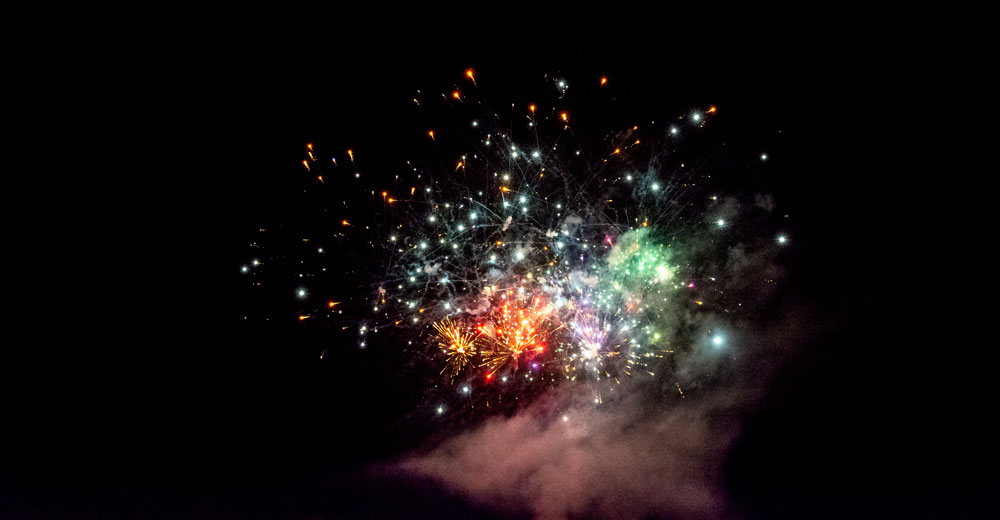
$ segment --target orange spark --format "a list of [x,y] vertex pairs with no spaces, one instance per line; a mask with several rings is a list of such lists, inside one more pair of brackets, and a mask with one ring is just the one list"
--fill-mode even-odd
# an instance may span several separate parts
[[602,87],[606,85],[608,80],[607,81],[607,77],[602,77],[600,81],[600,84]]
[[332,308],[339,304],[341,302],[336,302],[331,300],[328,303],[329,308]]
[[713,113],[717,111],[716,107],[715,106],[711,106],[707,111],[707,113]]
[[529,111],[533,113],[535,112],[536,108],[537,107],[533,104],[529,106]]
[[322,176],[318,176],[318,180],[322,183],[325,183]]
[[310,168],[307,160],[303,160],[302,163],[306,168],[308,172],[309,170],[310,172]]
[[566,112],[562,112],[560,115],[561,119],[568,122],[568,113]]
[[428,134],[433,141],[435,138],[434,132],[435,131],[431,130],[428,133]]
[[341,224],[343,225],[341,226],[350,226],[350,222],[349,224],[348,220],[344,219]]
[[452,97],[457,100],[461,100],[460,93],[458,90],[454,90],[452,94]]
[[354,162],[353,151],[350,149],[348,149],[347,152],[349,156],[352,163]]

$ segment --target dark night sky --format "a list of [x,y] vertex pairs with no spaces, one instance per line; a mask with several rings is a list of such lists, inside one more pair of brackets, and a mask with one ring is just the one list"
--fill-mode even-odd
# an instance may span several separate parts
[[[796,216],[796,251],[788,268],[797,299],[822,311],[817,328],[828,332],[808,343],[782,367],[765,406],[751,417],[724,468],[735,507],[751,518],[975,516],[988,509],[991,478],[973,476],[993,453],[982,448],[995,437],[995,383],[982,335],[992,286],[982,255],[959,251],[977,211],[965,210],[950,174],[920,161],[892,126],[920,107],[900,97],[899,80],[908,84],[904,60],[892,66],[861,46],[788,41],[802,35],[750,35],[728,43],[627,37],[623,34],[512,43],[510,35],[485,41],[472,32],[433,36],[392,26],[378,36],[365,28],[339,29],[335,37],[303,47],[262,38],[251,44],[226,39],[183,54],[133,80],[135,129],[107,131],[108,140],[134,133],[126,171],[93,183],[81,198],[68,195],[71,218],[50,230],[45,265],[74,270],[29,299],[31,333],[4,363],[3,429],[0,433],[0,517],[34,517],[47,510],[62,516],[177,516],[362,517],[368,514],[461,517],[489,515],[432,484],[411,481],[375,482],[355,478],[357,469],[419,445],[420,437],[401,430],[396,420],[405,412],[388,369],[359,378],[333,378],[312,363],[306,337],[287,325],[260,325],[240,318],[253,310],[293,305],[249,297],[236,270],[247,258],[245,243],[257,226],[293,221],[298,185],[293,177],[304,142],[368,145],[404,127],[395,117],[415,88],[440,86],[469,66],[515,88],[544,72],[607,76],[633,86],[628,107],[671,100],[682,108],[711,102],[735,113],[734,139],[757,140],[759,128],[783,130],[776,192]],[[85,167],[90,177],[127,155],[116,153]],[[366,401],[337,399],[345,391],[371,396]]]

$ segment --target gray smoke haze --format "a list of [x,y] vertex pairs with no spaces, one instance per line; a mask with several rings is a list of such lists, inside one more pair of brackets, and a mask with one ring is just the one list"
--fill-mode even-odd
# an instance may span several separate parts
[[728,447],[738,434],[738,423],[731,412],[748,398],[745,392],[722,392],[700,401],[676,399],[670,408],[651,405],[645,396],[634,394],[596,407],[593,402],[571,404],[557,413],[542,413],[553,408],[559,397],[552,395],[510,418],[495,418],[470,431],[451,438],[432,451],[403,460],[399,466],[409,472],[430,477],[469,496],[474,501],[502,511],[529,512],[538,518],[598,517],[609,518],[642,518],[651,514],[684,517],[720,517],[727,507],[721,479],[721,465]]

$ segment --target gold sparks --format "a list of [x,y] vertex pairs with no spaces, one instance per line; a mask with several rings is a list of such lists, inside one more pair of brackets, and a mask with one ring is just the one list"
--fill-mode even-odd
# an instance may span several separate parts
[[476,346],[478,335],[468,331],[459,325],[446,318],[445,320],[433,324],[433,328],[437,331],[438,346],[446,356],[446,364],[441,373],[449,370],[452,378],[459,374],[475,355],[477,351]]

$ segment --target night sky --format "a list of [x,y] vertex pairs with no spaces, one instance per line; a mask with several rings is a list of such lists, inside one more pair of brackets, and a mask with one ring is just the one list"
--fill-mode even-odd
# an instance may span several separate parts
[[[743,382],[760,370],[751,405],[730,407],[721,418],[703,412],[712,399],[694,392],[682,412],[733,426],[708,464],[681,469],[723,486],[718,504],[706,509],[678,507],[668,497],[686,478],[628,470],[601,483],[608,491],[569,491],[590,500],[568,511],[572,518],[600,517],[602,496],[633,490],[615,479],[645,481],[635,510],[618,510],[625,517],[819,518],[991,517],[995,479],[976,470],[992,458],[996,387],[984,332],[993,287],[982,252],[967,252],[963,243],[987,201],[963,202],[962,170],[932,167],[895,128],[902,113],[930,112],[895,88],[904,70],[856,47],[759,35],[722,44],[605,32],[597,41],[583,28],[567,30],[573,37],[515,42],[470,31],[434,37],[402,25],[374,30],[341,27],[331,38],[300,46],[262,36],[251,43],[234,39],[187,51],[99,92],[95,99],[127,99],[128,124],[92,132],[121,148],[80,166],[63,165],[52,179],[73,178],[85,190],[57,190],[47,205],[61,217],[17,253],[45,271],[29,277],[36,288],[22,299],[28,333],[5,346],[2,428],[0,432],[0,516],[7,518],[68,517],[115,518],[526,518],[567,510],[546,508],[553,495],[517,504],[401,469],[442,461],[434,447],[451,441],[452,456],[491,435],[512,435],[524,409],[442,423],[426,419],[427,373],[382,348],[359,349],[356,325],[347,333],[298,319],[304,303],[295,297],[301,237],[330,234],[326,212],[339,211],[303,189],[311,178],[301,165],[308,142],[346,162],[345,148],[370,161],[362,171],[383,172],[424,153],[426,125],[412,119],[414,91],[439,98],[461,83],[470,66],[493,98],[527,103],[549,75],[582,85],[606,76],[616,91],[612,109],[591,111],[591,128],[618,129],[639,118],[668,117],[715,105],[720,115],[685,151],[728,175],[723,186],[734,193],[770,193],[790,242],[777,259],[782,279],[751,320],[760,342],[769,346],[736,372]],[[603,438],[609,454],[636,448],[668,452],[652,431],[683,416],[643,401],[618,404],[646,418]],[[371,288],[358,257],[326,261],[325,265],[345,275],[325,282],[321,291],[345,300]],[[239,270],[254,258],[266,258],[270,267],[251,281]],[[698,447],[713,447],[692,428],[679,427]],[[751,155],[767,152],[767,170],[748,166]],[[497,479],[504,486],[542,486],[540,482]],[[483,453],[500,470],[504,453]],[[940,118],[928,113],[918,123],[934,127]],[[922,150],[941,150],[945,141],[932,139]]]

